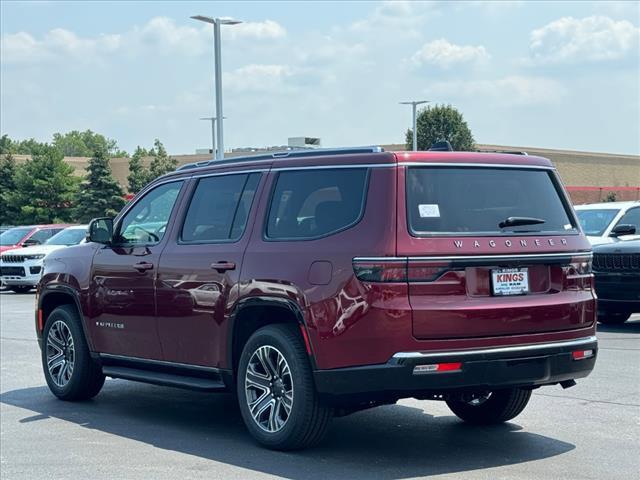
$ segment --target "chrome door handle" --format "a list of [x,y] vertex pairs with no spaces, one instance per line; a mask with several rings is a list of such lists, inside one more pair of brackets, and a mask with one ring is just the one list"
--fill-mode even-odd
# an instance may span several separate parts
[[211,264],[211,268],[214,269],[220,273],[222,273],[225,271],[229,270],[233,270],[237,267],[236,266],[234,262],[220,261],[221,262],[216,262]]
[[147,262],[140,262],[133,265],[134,266],[132,267],[140,272],[151,270],[154,268],[154,264]]

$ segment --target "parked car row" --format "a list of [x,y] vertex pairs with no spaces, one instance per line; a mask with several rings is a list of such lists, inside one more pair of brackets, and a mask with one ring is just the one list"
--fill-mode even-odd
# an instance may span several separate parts
[[40,279],[44,260],[47,254],[65,247],[78,244],[86,240],[87,225],[77,225],[73,226],[56,224],[57,225],[44,225],[15,227],[7,230],[0,235],[0,244],[2,249],[0,255],[0,280],[4,289],[9,289],[17,293],[25,293],[35,288]]

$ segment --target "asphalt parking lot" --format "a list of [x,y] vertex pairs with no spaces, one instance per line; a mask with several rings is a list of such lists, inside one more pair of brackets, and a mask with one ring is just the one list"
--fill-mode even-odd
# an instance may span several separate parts
[[640,463],[640,314],[622,326],[599,329],[600,356],[593,374],[566,391],[557,386],[537,390],[525,412],[510,423],[495,427],[470,427],[460,422],[441,402],[405,400],[394,406],[382,407],[335,420],[326,441],[315,449],[292,453],[271,452],[256,446],[245,430],[237,408],[229,395],[210,395],[108,379],[99,397],[86,403],[65,403],[51,396],[43,379],[33,324],[34,295],[2,292],[0,296],[1,369],[0,374],[1,457],[0,474],[1,479],[103,479],[186,479],[190,478],[225,479],[271,478],[310,479],[391,479],[424,478],[436,475],[469,479],[525,479],[533,478],[592,479],[639,478]]

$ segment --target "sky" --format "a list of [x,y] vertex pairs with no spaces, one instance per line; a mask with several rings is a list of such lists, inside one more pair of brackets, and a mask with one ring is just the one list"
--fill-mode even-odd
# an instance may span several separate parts
[[50,141],[54,132],[91,129],[117,140],[120,147],[130,152],[138,145],[150,147],[158,137],[172,154],[186,154],[211,145],[210,125],[198,118],[214,115],[213,66],[213,35],[211,25],[189,19],[194,14],[242,19],[241,25],[223,27],[222,52],[225,148],[286,145],[288,136],[320,136],[325,147],[401,143],[411,123],[411,110],[399,101],[422,100],[453,105],[462,112],[478,143],[640,154],[640,2],[528,2],[524,1],[424,2],[102,2],[0,2],[0,130],[12,138]]

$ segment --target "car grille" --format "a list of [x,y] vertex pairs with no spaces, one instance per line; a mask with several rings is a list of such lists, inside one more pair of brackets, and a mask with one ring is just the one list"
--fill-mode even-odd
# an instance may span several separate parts
[[2,261],[6,263],[20,263],[24,262],[26,256],[22,255],[3,255],[2,257]]
[[593,269],[596,271],[640,271],[640,253],[626,254],[600,254],[596,253],[593,257]]
[[1,267],[0,270],[0,275],[5,276],[19,276],[24,277],[25,275],[25,269],[22,267]]

